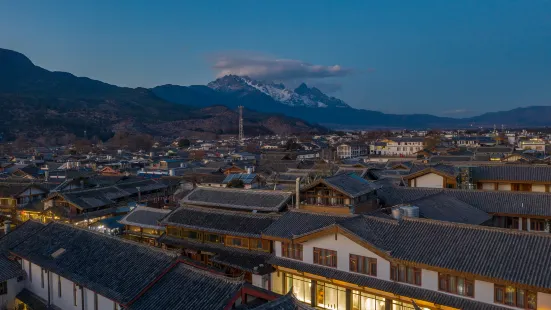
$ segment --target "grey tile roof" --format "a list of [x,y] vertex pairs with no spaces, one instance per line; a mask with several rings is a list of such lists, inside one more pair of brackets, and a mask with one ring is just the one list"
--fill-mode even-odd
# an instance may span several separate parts
[[[326,223],[325,228],[334,225],[353,234],[388,254],[392,258],[468,273],[475,274],[490,278],[499,279],[542,288],[551,288],[551,269],[543,267],[551,264],[551,256],[545,254],[551,252],[551,235],[537,232],[527,232],[489,227],[414,218],[404,218],[400,221],[391,220],[370,216],[357,215],[350,218],[346,218]],[[292,234],[282,232],[270,227],[264,235],[291,239],[297,237]],[[290,224],[305,221],[289,221],[284,215],[281,219]],[[281,228],[280,224],[276,222],[275,227]],[[290,212],[291,216],[298,213]],[[323,229],[320,224],[318,230]]]
[[240,290],[244,283],[242,280],[235,280],[194,268],[183,263],[179,263],[166,274],[129,307],[130,310],[163,310],[167,309],[182,310],[190,310],[207,309],[211,310],[223,309]]
[[269,302],[268,302],[257,307],[251,308],[253,310],[313,310],[315,309],[306,304],[301,302],[293,295],[292,291],[289,291],[289,293]]
[[455,176],[459,173],[456,167],[452,165],[442,164],[444,163],[439,163],[437,164],[432,165],[418,164],[414,164],[411,169],[409,173],[409,174],[413,174],[417,173],[426,169],[432,169],[451,176]]
[[476,301],[471,299],[459,297],[435,291],[396,282],[382,280],[377,278],[343,271],[333,268],[325,267],[317,265],[309,264],[294,260],[276,257],[273,257],[270,261],[271,264],[322,276],[328,278],[356,284],[361,286],[394,293],[398,295],[431,302],[438,304],[460,309],[477,310],[503,310],[508,308],[501,307]]
[[544,182],[551,183],[551,166],[542,166],[520,165],[501,165],[497,166],[480,166],[471,168],[472,177],[475,182],[481,180],[523,181]]
[[500,153],[511,153],[513,152],[513,148],[512,147],[502,146],[497,146],[493,147],[479,147],[474,151],[478,154],[485,153],[491,154]]
[[354,173],[344,173],[324,178],[312,184],[301,190],[306,190],[310,188],[314,187],[321,183],[333,188],[347,195],[352,198],[355,198],[363,195],[375,190],[376,189],[376,185],[362,178]]
[[291,199],[292,193],[281,191],[259,190],[249,190],[230,188],[197,187],[182,200],[182,203],[202,206],[215,207],[239,210],[256,210],[260,212],[277,212],[283,210]]
[[421,198],[441,193],[460,200],[482,211],[490,213],[515,214],[545,216],[551,217],[551,194],[547,193],[523,192],[497,191],[468,190],[456,189],[415,188],[404,187],[387,187],[377,190],[377,196],[389,207],[397,204],[408,203]]
[[418,199],[411,202],[410,204],[419,207],[420,215],[421,217],[430,219],[453,222],[478,225],[490,220],[492,217],[487,213],[468,204],[452,196],[447,195],[444,193],[439,193],[434,195]]
[[211,260],[231,267],[257,274],[265,274],[270,273],[274,270],[267,262],[271,255],[270,253],[243,249],[223,246],[223,244],[209,243],[205,243],[193,240],[172,237],[165,234],[161,236],[158,240],[161,243],[186,249],[215,253]]
[[292,238],[300,236],[323,229],[328,226],[335,224],[336,222],[345,218],[352,217],[349,215],[327,215],[316,213],[296,210],[294,209],[287,212],[271,225],[263,232],[263,235],[284,238]]
[[363,178],[367,173],[369,169],[367,168],[348,167],[345,167],[341,166],[337,171],[335,174],[338,175],[338,174],[349,173],[354,173]]
[[[11,249],[12,253],[75,282],[119,303],[126,304],[134,298],[176,260],[176,255],[165,251],[119,238],[112,237],[60,223],[52,222]],[[66,251],[56,258],[52,258],[52,254],[62,248]]]
[[551,265],[551,258],[548,254],[551,250],[551,235],[542,233],[518,231],[514,230],[420,219],[404,218],[397,227],[386,234],[386,248],[391,248],[391,256],[394,258],[467,273],[480,275],[489,278],[498,279],[543,288],[551,288],[551,269],[545,267]]
[[133,210],[121,219],[119,223],[126,225],[131,225],[146,228],[158,229],[162,229],[163,227],[159,225],[159,221],[161,220],[171,212],[171,210],[154,208],[149,207],[139,206]]
[[470,161],[472,160],[472,156],[450,156],[439,155],[435,156],[431,156],[429,160],[431,163],[448,162],[465,162]]
[[171,225],[188,228],[238,236],[253,237],[260,237],[261,232],[273,223],[276,217],[271,215],[249,213],[233,211],[215,210],[207,208],[186,206],[180,207],[163,219],[161,225]]

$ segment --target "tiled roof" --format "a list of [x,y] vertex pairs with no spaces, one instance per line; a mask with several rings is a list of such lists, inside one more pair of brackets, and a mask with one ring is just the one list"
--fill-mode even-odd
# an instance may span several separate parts
[[439,193],[434,195],[418,199],[411,202],[410,204],[419,207],[420,216],[424,218],[445,221],[469,224],[479,225],[493,218],[487,213],[468,204],[452,196],[447,195],[444,193]]
[[418,164],[414,164],[411,169],[409,173],[411,175],[427,169],[438,171],[447,175],[453,176],[457,175],[458,172],[456,167],[454,166],[440,163],[438,164],[432,165]]
[[498,279],[543,288],[551,288],[551,269],[545,267],[551,265],[551,258],[548,254],[551,250],[551,235],[537,232],[527,232],[472,225],[452,223],[421,219],[404,218],[397,227],[386,234],[386,248],[391,249],[391,257],[402,260],[453,270],[457,272],[475,274],[494,279]]
[[[45,268],[119,303],[126,304],[135,297],[176,260],[175,255],[165,251],[119,238],[112,237],[60,223],[52,222],[11,249],[12,253]],[[60,255],[53,259],[52,254],[61,249],[66,250]]]
[[215,253],[211,260],[231,267],[257,274],[265,274],[270,273],[274,270],[267,262],[271,254],[265,252],[229,247],[225,246],[222,244],[202,242],[186,239],[172,237],[165,234],[158,239],[159,242],[164,244],[200,251]]
[[271,225],[263,232],[263,235],[289,239],[311,233],[325,228],[326,227],[334,224],[340,220],[351,217],[350,215],[327,215],[304,211],[294,210],[294,209],[287,212]]
[[213,310],[222,310],[240,290],[245,281],[231,279],[189,266],[184,263],[179,263],[150,288],[134,303],[128,308],[131,310],[163,310],[167,309],[190,310],[206,309]]
[[443,193],[448,196],[458,199],[478,209],[488,213],[514,214],[547,216],[551,216],[551,194],[547,193],[523,192],[470,190],[454,189],[419,188],[399,187],[386,187],[381,189],[377,190],[377,196],[388,206],[404,203],[409,203],[417,199],[436,194]]
[[126,225],[130,225],[142,227],[147,228],[158,229],[162,229],[158,222],[163,219],[172,210],[153,208],[149,207],[139,206],[129,213],[122,218],[119,223]]
[[216,210],[207,208],[186,206],[182,206],[163,219],[161,225],[171,225],[225,234],[249,237],[260,237],[261,232],[273,223],[275,217],[262,214],[247,213],[243,212]]
[[508,308],[501,307],[476,301],[471,299],[459,297],[435,291],[396,282],[382,280],[374,277],[343,271],[333,268],[326,267],[318,265],[309,264],[294,260],[276,257],[274,257],[269,261],[274,265],[284,267],[325,277],[329,279],[333,279],[355,284],[362,286],[393,293],[397,295],[432,302],[435,304],[444,305],[455,308],[473,310],[503,310]]
[[367,168],[348,167],[339,167],[339,168],[335,174],[338,175],[338,174],[349,173],[354,173],[363,178],[367,173],[369,169]]
[[513,152],[513,148],[504,146],[497,146],[493,147],[479,147],[476,149],[476,153],[480,154],[481,153],[511,153]]
[[470,161],[472,160],[472,156],[443,156],[437,155],[439,156],[431,156],[429,160],[431,163],[448,162],[465,162]]
[[280,211],[285,208],[292,195],[291,192],[262,190],[247,190],[231,188],[231,189],[224,188],[198,187],[186,196],[182,201],[183,203],[204,206],[224,208],[240,210],[256,210],[262,212],[275,212]]
[[261,305],[257,307],[251,308],[251,310],[313,310],[315,309],[300,301],[293,295],[292,290],[285,295],[276,299]]
[[[358,215],[350,218],[345,218],[314,227],[309,234],[334,225],[351,233],[389,255],[391,259],[398,259],[461,272],[480,275],[488,278],[497,279],[544,288],[551,288],[551,269],[546,268],[551,262],[551,256],[545,254],[551,252],[551,235],[537,232],[528,232],[481,226],[405,217],[400,221],[391,220],[369,216]],[[270,227],[264,235],[290,239],[298,236],[281,230],[282,224],[275,222],[274,228]],[[307,223],[315,221],[315,217],[310,220],[299,217],[293,221],[288,220],[299,213],[290,212],[281,218],[285,223]]]
[[520,165],[500,165],[498,166],[480,166],[471,168],[472,177],[475,182],[480,180],[515,181],[551,182],[551,166],[542,166]]
[[355,198],[363,195],[375,190],[376,189],[376,185],[362,178],[354,173],[344,173],[324,178],[317,182],[305,188],[304,190],[314,187],[320,183],[322,183],[339,191],[347,195],[352,198]]

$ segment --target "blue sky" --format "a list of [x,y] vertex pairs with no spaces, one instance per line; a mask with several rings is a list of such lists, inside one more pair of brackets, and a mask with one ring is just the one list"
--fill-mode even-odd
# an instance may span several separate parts
[[227,1],[133,1],[89,0],[69,1],[18,0],[0,2],[0,47],[16,50],[25,54],[36,64],[51,70],[65,71],[119,85],[150,87],[167,83],[185,85],[206,83],[225,72],[245,72],[258,78],[274,78],[291,85],[304,81],[328,91],[355,107],[394,113],[427,113],[458,117],[533,105],[551,105],[551,0],[442,0],[330,1],[317,0],[289,1]]

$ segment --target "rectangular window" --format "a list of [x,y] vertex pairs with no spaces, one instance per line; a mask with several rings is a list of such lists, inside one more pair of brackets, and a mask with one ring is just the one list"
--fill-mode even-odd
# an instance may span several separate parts
[[181,233],[181,237],[183,238],[194,239],[201,239],[201,235],[203,235],[197,231],[192,230],[182,229]]
[[216,234],[211,234],[207,233],[206,235],[205,233],[205,242],[214,243],[221,243],[222,238],[221,237],[220,235]]
[[497,285],[496,283],[494,286],[494,302],[500,304],[506,305],[523,309],[537,309],[537,293],[535,292],[529,291],[511,286]]
[[0,295],[6,295],[7,293],[7,281],[3,281],[5,282],[0,282]]
[[98,297],[97,293],[94,293],[94,310],[98,310]]
[[41,287],[44,288],[44,274],[45,270],[43,269],[41,269]]
[[76,308],[77,305],[77,287],[76,283],[73,283],[73,302],[75,303],[73,303]]
[[62,292],[61,279],[60,275],[58,275],[58,297],[61,298],[62,296]]
[[419,268],[404,265],[400,264],[391,264],[391,272],[390,277],[391,275],[391,280],[399,282],[407,283],[421,286],[421,269]]
[[167,227],[167,235],[175,237],[180,237],[180,229],[175,227]]
[[226,236],[226,246],[229,246],[243,248],[249,248],[249,241],[247,238],[243,238],[230,236]]
[[314,248],[313,251],[314,260],[314,264],[325,265],[323,266],[333,267],[337,267],[337,253],[336,251],[319,248]]
[[545,220],[541,219],[530,219],[530,230],[533,231],[544,231],[545,229]]
[[474,297],[474,281],[469,279],[464,278],[446,274],[439,274],[439,290],[450,293],[470,297]]
[[377,260],[374,258],[366,257],[358,255],[350,254],[349,266],[349,270],[353,272],[361,273],[377,277]]
[[28,272],[29,276],[29,280],[32,284],[32,265],[30,261],[28,263],[28,267],[29,271]]
[[303,248],[302,244],[284,243],[282,243],[282,256],[285,257],[294,259],[303,261]]

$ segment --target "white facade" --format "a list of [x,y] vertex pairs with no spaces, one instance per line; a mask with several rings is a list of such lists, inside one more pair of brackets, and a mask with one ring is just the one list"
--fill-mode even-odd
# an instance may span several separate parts
[[[303,263],[313,264],[313,251],[314,247],[336,251],[337,253],[337,269],[346,272],[350,272],[349,259],[350,254],[359,255],[377,259],[377,278],[387,281],[392,281],[390,278],[390,261],[380,256],[345,236],[339,233],[324,236],[303,242]],[[474,279],[474,297],[468,297],[444,292],[439,290],[439,272],[426,269],[422,269],[421,274],[421,288],[457,297],[470,299],[489,304],[494,304],[494,283]],[[283,276],[281,272],[276,272],[271,275],[272,282],[271,286],[272,290],[281,294],[285,294],[283,286]],[[537,309],[551,309],[551,294],[537,292]],[[281,258],[281,242],[275,240],[274,245],[274,254]],[[412,284],[402,283],[400,284],[420,287]],[[499,306],[508,307],[500,304]],[[516,309],[512,306],[511,309]]]
[[437,174],[433,173],[429,173],[415,178],[411,180],[411,182],[410,186],[412,187],[433,188],[443,188],[444,181],[443,177]]
[[386,156],[406,156],[410,157],[416,155],[416,153],[424,149],[424,139],[420,138],[412,138],[408,139],[402,139],[386,140],[386,146],[380,150],[380,154]]
[[345,158],[353,158],[355,157],[366,156],[368,153],[369,148],[367,144],[363,144],[355,143],[353,144],[342,144],[338,146],[337,147],[337,154],[338,158],[344,159]]
[[23,281],[18,293],[24,288],[46,301],[50,301],[51,304],[61,309],[73,310],[82,309],[88,310],[121,309],[117,303],[105,297],[75,283],[53,272],[49,272],[41,267],[26,260],[22,260],[22,266],[27,275],[25,281]]

